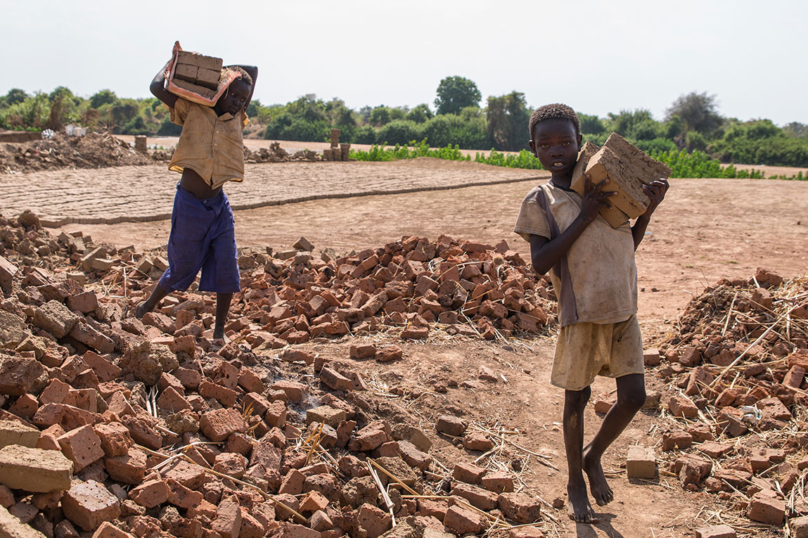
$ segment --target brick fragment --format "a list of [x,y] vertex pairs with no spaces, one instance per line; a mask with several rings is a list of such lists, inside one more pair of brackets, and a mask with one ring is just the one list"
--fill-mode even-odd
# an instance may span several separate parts
[[202,415],[200,422],[200,429],[210,440],[215,442],[224,441],[231,433],[243,433],[246,429],[246,425],[243,419],[237,410],[233,409],[221,409],[208,412]]
[[0,536],[12,538],[44,538],[46,535],[25,524],[18,518],[13,515],[4,507],[0,505]]
[[40,430],[26,425],[18,421],[0,420],[0,449],[10,445],[18,445],[30,448],[34,448],[40,436]]
[[355,438],[351,440],[348,446],[351,451],[368,451],[373,450],[392,439],[388,425],[382,421],[373,421],[357,432]]
[[750,499],[747,511],[747,516],[754,521],[770,525],[778,526],[782,525],[785,517],[785,502],[777,498],[771,497],[764,492],[758,492]]
[[643,357],[645,366],[658,366],[660,363],[660,353],[659,349],[655,348],[651,348],[643,351]]
[[95,311],[99,306],[97,294],[93,291],[86,291],[71,296],[67,298],[66,302],[69,309],[82,314],[88,314]]
[[467,434],[463,440],[463,446],[469,450],[485,452],[493,448],[494,444],[483,432],[475,431]]
[[418,449],[414,444],[409,441],[403,440],[397,441],[400,454],[403,460],[409,465],[417,468],[423,471],[427,469],[431,463],[433,458],[428,454]]
[[527,495],[522,493],[504,493],[499,496],[498,505],[499,509],[509,518],[519,523],[527,524],[537,521],[541,516],[541,507],[540,503]]
[[403,357],[403,350],[401,347],[394,345],[390,345],[382,348],[378,350],[375,357],[377,361],[382,363],[391,362],[397,360],[401,360]]
[[483,476],[487,473],[487,469],[475,465],[470,463],[461,462],[456,464],[453,470],[453,479],[472,484],[479,484]]
[[653,479],[656,473],[656,460],[653,448],[634,445],[629,447],[626,464],[627,476],[630,478],[636,478]]
[[327,367],[323,367],[320,373],[320,379],[322,383],[333,390],[343,390],[348,391],[353,389],[353,384],[351,380],[332,369]]
[[298,402],[302,401],[307,389],[304,384],[297,382],[285,380],[273,382],[269,389],[283,391],[289,401]]
[[134,443],[128,429],[122,424],[118,422],[94,425],[94,430],[101,442],[101,447],[106,457],[114,457],[126,455]]
[[683,450],[689,449],[692,444],[693,438],[691,434],[682,430],[676,430],[669,432],[665,432],[662,437],[662,450],[667,451],[676,449]]
[[246,471],[247,460],[243,455],[236,453],[230,453],[226,452],[216,456],[214,462],[213,469],[218,472],[232,477],[237,479],[241,479]]
[[481,510],[490,511],[497,507],[498,498],[498,494],[479,487],[468,484],[460,483],[456,483],[453,488],[451,494],[456,495],[465,499],[473,506]]
[[134,538],[135,535],[131,534],[120,529],[111,523],[109,522],[103,522],[98,528],[92,536],[92,538]]
[[127,484],[139,484],[143,481],[145,474],[147,462],[147,457],[145,453],[136,448],[132,447],[128,451],[126,455],[109,458],[105,460],[106,471],[113,480]]
[[440,433],[444,433],[449,435],[458,437],[462,436],[465,432],[467,425],[463,420],[452,415],[444,415],[439,417],[436,426],[436,430]]
[[86,531],[94,531],[105,521],[113,521],[121,515],[121,507],[119,499],[112,494],[100,483],[93,481],[89,481],[84,483],[76,482],[64,494],[61,502],[64,515],[72,522]]
[[248,368],[242,368],[238,381],[238,385],[241,387],[247,392],[263,393],[265,388],[262,380],[257,374]]
[[451,506],[447,511],[443,521],[444,525],[453,531],[460,535],[471,534],[476,534],[484,528],[484,521],[482,516],[476,512],[457,506]]
[[28,393],[39,394],[45,387],[48,380],[48,375],[41,363],[34,358],[19,356],[5,356],[0,358],[0,395],[23,396]]
[[790,518],[788,522],[792,538],[808,538],[808,516],[801,516],[803,517]]
[[87,425],[70,431],[57,439],[65,456],[69,458],[74,464],[74,472],[80,471],[89,465],[104,457],[104,451],[101,446],[101,440],[90,425]]
[[167,485],[163,480],[150,480],[129,491],[129,498],[141,506],[149,509],[164,503],[168,500],[169,492]]
[[51,300],[43,305],[35,308],[33,322],[34,325],[48,332],[57,338],[62,338],[68,335],[81,318],[71,311],[63,304],[55,300]]
[[671,397],[668,403],[668,408],[672,415],[677,417],[692,418],[696,417],[698,414],[698,409],[690,399],[682,395],[676,395]]
[[0,483],[14,489],[20,489],[32,492],[48,492],[68,489],[73,471],[73,462],[59,452],[12,445],[0,449]]
[[339,426],[340,422],[345,421],[347,417],[346,415],[346,411],[342,409],[336,409],[330,406],[321,406],[307,410],[305,421],[307,425],[313,422],[321,422],[335,428]]
[[167,477],[166,484],[168,487],[168,497],[167,501],[171,504],[180,508],[189,509],[200,504],[205,499],[201,492],[190,489],[173,479]]
[[378,508],[365,502],[359,509],[356,520],[361,529],[365,531],[364,535],[368,538],[377,538],[391,528],[392,524],[392,518],[389,513],[383,511]]
[[496,472],[486,473],[481,479],[482,486],[489,491],[495,492],[497,493],[510,492],[514,491],[514,487],[513,478],[507,473],[500,471]]
[[211,529],[218,533],[224,538],[238,538],[242,524],[242,519],[241,510],[236,496],[231,496],[221,501],[216,511],[216,518],[211,525]]

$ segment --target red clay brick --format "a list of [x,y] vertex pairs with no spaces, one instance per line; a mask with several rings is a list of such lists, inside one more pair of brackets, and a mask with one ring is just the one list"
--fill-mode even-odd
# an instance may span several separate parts
[[86,531],[94,531],[105,521],[111,521],[119,517],[121,513],[120,501],[101,484],[92,480],[85,483],[75,482],[63,496],[61,502],[64,515],[72,522]]
[[74,472],[78,472],[98,460],[104,457],[104,451],[101,446],[101,440],[89,424],[80,428],[70,431],[59,438],[58,441],[62,449],[64,455],[74,462]]

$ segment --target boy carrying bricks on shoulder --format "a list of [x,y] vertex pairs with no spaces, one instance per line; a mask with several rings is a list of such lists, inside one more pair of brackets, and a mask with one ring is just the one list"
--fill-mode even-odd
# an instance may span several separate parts
[[257,67],[235,66],[226,68],[237,71],[241,77],[235,79],[213,107],[200,105],[174,95],[165,88],[165,73],[168,63],[151,81],[150,92],[170,108],[172,122],[184,127],[168,169],[182,174],[176,193],[172,214],[171,229],[167,250],[169,265],[149,298],[137,306],[136,317],[140,318],[154,309],[163,298],[173,291],[185,291],[202,271],[198,290],[217,293],[216,317],[213,332],[213,340],[227,343],[224,328],[233,293],[240,291],[240,279],[234,230],[234,217],[227,197],[221,188],[228,181],[243,181],[244,169],[242,130],[247,123],[246,110],[251,100],[257,75]]
[[[602,455],[624,430],[645,402],[643,347],[637,316],[637,282],[634,252],[642,240],[654,210],[664,198],[670,184],[662,178],[642,187],[651,202],[632,227],[628,222],[614,229],[598,212],[615,192],[600,192],[609,180],[593,185],[587,176],[584,196],[571,189],[571,181],[582,139],[577,115],[568,105],[552,104],[536,109],[530,120],[530,148],[552,176],[548,183],[532,189],[522,203],[514,231],[530,242],[532,265],[538,274],[549,274],[558,299],[560,327],[550,383],[565,390],[563,430],[569,474],[567,486],[571,518],[578,522],[595,523],[597,519],[588,498],[583,473],[587,474],[591,493],[599,506],[613,501],[613,493],[606,480],[601,464]],[[591,394],[590,386],[597,375],[617,378],[617,402],[607,414],[594,438],[584,447],[584,411]]]

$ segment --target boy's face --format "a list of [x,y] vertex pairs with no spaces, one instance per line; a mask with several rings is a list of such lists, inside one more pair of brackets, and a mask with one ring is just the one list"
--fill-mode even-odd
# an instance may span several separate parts
[[576,133],[572,121],[560,118],[555,118],[539,122],[534,128],[533,136],[529,144],[534,153],[546,170],[552,172],[553,176],[563,176],[572,174],[582,142],[582,136]]
[[216,106],[222,114],[229,113],[235,117],[244,107],[250,96],[251,88],[250,84],[240,79],[236,79],[231,84],[223,96],[217,102]]

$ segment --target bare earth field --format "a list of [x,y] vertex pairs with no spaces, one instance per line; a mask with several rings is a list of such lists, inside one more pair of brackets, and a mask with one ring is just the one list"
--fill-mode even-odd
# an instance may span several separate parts
[[[302,235],[320,250],[331,246],[339,253],[377,246],[411,235],[463,237],[493,244],[504,238],[525,257],[528,245],[511,231],[522,198],[535,183],[548,177],[520,180],[533,174],[467,163],[420,161],[403,163],[369,163],[372,167],[353,166],[363,163],[324,163],[320,165],[253,165],[244,184],[227,186],[232,201],[281,192],[277,201],[319,193],[319,189],[345,195],[380,189],[371,179],[395,178],[396,190],[416,187],[454,189],[322,199],[235,211],[239,247],[287,249]],[[664,333],[691,296],[722,277],[748,277],[760,266],[790,277],[808,272],[808,181],[676,179],[637,254],[640,291],[640,317],[649,346]],[[357,367],[375,383],[419,385],[427,391],[414,402],[390,399],[391,416],[400,405],[420,417],[426,430],[440,413],[459,411],[470,421],[493,422],[520,430],[515,442],[531,451],[547,455],[560,472],[529,459],[523,477],[530,490],[549,502],[565,495],[566,474],[560,423],[564,392],[548,385],[553,349],[552,338],[504,343],[449,339],[438,335],[423,343],[404,343],[405,360],[391,365],[364,364]],[[651,430],[658,421],[654,414],[640,414],[606,456],[604,463],[617,496],[614,504],[596,508],[601,522],[595,526],[577,525],[566,520],[566,509],[545,511],[559,523],[545,527],[561,536],[602,537],[689,536],[716,508],[712,494],[684,492],[675,477],[629,482],[622,467],[629,445],[656,446],[660,436]],[[163,167],[140,167],[145,174],[133,183],[132,168],[63,172],[45,177],[29,173],[36,195],[9,205],[9,183],[20,176],[4,176],[0,212],[12,216],[22,205],[42,214],[52,202],[41,195],[40,188],[54,189],[59,203],[83,202],[76,214],[103,216],[109,198],[128,198],[127,206],[138,207],[136,214],[153,219],[170,213],[175,175],[166,175]],[[78,230],[119,247],[157,248],[167,243],[169,220],[110,224],[68,224],[63,230]],[[432,451],[442,462],[471,461],[478,456],[439,438]],[[428,391],[430,383],[452,379],[459,382],[473,378],[471,388],[451,388],[445,395]],[[348,343],[304,344],[309,351],[346,356]],[[487,366],[508,380],[483,384],[475,379],[480,366]],[[589,406],[586,414],[587,436],[591,436],[601,420]],[[593,386],[593,395],[612,390],[614,383],[600,378]],[[778,536],[764,528],[755,528],[745,521],[753,536]],[[661,382],[649,370],[648,385],[659,388]],[[88,195],[97,185],[104,183],[103,194]],[[299,187],[313,173],[318,182]],[[512,181],[493,185],[480,185],[487,181]]]

